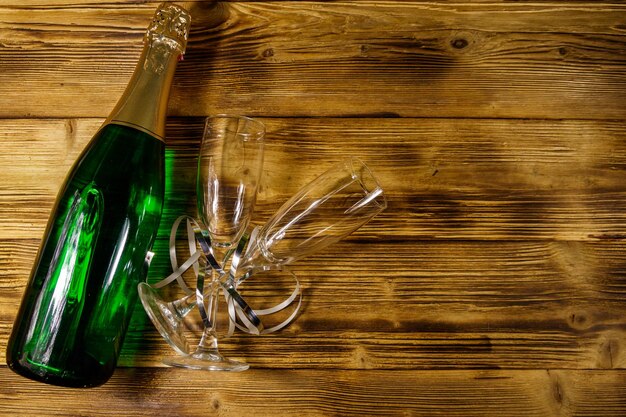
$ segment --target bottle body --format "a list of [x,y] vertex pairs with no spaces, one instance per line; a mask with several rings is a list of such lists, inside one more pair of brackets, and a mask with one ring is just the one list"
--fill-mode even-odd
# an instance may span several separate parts
[[148,274],[144,259],[154,243],[160,219],[164,195],[164,144],[161,140],[131,127],[107,123],[94,137],[68,175],[60,191],[10,338],[7,350],[7,363],[15,372],[30,378],[53,384],[77,387],[97,386],[105,382],[113,373],[137,297],[136,286]]
[[114,370],[138,295],[136,287],[147,276],[147,256],[156,238],[164,197],[164,137],[167,103],[176,65],[185,48],[190,21],[189,13],[175,4],[163,3],[157,10],[144,38],[144,49],[128,86],[104,125],[87,146],[70,171],[58,195],[9,340],[6,357],[8,366],[17,373],[30,378],[52,384],[75,387],[97,386],[107,381]]

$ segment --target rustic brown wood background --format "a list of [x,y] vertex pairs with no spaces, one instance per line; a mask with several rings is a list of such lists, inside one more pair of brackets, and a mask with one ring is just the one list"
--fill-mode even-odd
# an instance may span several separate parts
[[[626,10],[624,2],[496,1],[374,1],[319,2],[293,1],[187,2],[194,19],[186,59],[179,65],[172,93],[168,129],[168,196],[150,281],[169,274],[165,245],[169,225],[178,214],[193,213],[195,160],[203,115],[236,112],[260,118],[268,125],[266,169],[255,222],[261,223],[292,193],[344,155],[359,155],[379,176],[390,197],[387,211],[348,239],[293,266],[305,286],[305,306],[296,323],[278,334],[258,337],[239,334],[222,342],[223,352],[251,363],[252,370],[236,374],[176,370],[160,365],[160,358],[171,353],[138,306],[117,372],[108,384],[91,390],[62,389],[25,380],[0,365],[0,415],[67,415],[278,416],[282,415],[499,416],[622,416],[626,414]],[[6,343],[53,200],[67,170],[121,95],[142,48],[142,36],[157,2],[129,0],[0,0],[0,348],[3,360]]]

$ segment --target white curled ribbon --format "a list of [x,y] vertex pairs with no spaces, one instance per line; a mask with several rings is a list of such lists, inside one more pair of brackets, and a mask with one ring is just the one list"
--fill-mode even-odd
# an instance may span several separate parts
[[[164,279],[152,285],[156,290],[176,281],[183,291],[188,295],[195,293],[185,283],[182,276],[192,265],[196,279],[197,279],[199,271],[199,266],[198,259],[202,256],[202,252],[197,251],[191,221],[189,216],[179,216],[175,221],[172,226],[169,239],[169,254],[171,266],[174,272]],[[177,231],[181,223],[186,218],[190,255],[191,255],[179,268],[176,253],[176,246],[175,246]]]
[[[225,293],[227,304],[228,302],[229,324],[229,330],[228,335],[231,336],[236,328],[245,332],[255,334],[266,334],[278,331],[285,327],[294,320],[301,306],[302,300],[302,295],[299,281],[295,275],[291,274],[295,282],[295,288],[287,299],[276,305],[266,309],[254,310],[257,316],[264,316],[273,314],[283,310],[293,303],[298,296],[298,303],[290,316],[282,322],[272,327],[260,330],[251,323],[241,309],[241,307],[237,304]],[[239,317],[246,327],[245,328],[237,322],[236,317]]]
[[[300,283],[295,275],[285,267],[282,269],[292,276],[295,282],[295,287],[291,294],[283,301],[270,308],[255,310],[250,307],[236,289],[241,284],[235,280],[238,265],[244,253],[245,241],[240,243],[232,254],[231,268],[227,274],[213,256],[210,247],[204,248],[207,244],[204,237],[197,232],[200,228],[197,222],[190,216],[182,215],[177,218],[172,226],[169,239],[169,255],[173,272],[162,280],[152,285],[157,290],[175,281],[188,296],[197,292],[187,286],[182,276],[188,269],[192,267],[197,282],[203,282],[202,278],[198,280],[201,274],[199,259],[204,257],[210,267],[223,275],[228,275],[226,282],[222,283],[224,294],[228,308],[229,324],[228,336],[232,335],[236,329],[256,335],[275,332],[285,327],[295,319],[302,303],[302,296]],[[177,232],[183,220],[186,220],[186,226],[190,257],[179,267],[176,254],[176,238]],[[282,311],[293,303],[298,297],[298,303],[289,317],[277,325],[268,328],[264,327],[258,316],[267,316]],[[246,249],[255,243],[260,229],[254,228],[248,240]],[[200,244],[203,250],[197,250],[197,244]],[[198,297],[200,302],[203,297]],[[238,318],[243,325],[239,324]],[[206,317],[202,317],[204,322]]]

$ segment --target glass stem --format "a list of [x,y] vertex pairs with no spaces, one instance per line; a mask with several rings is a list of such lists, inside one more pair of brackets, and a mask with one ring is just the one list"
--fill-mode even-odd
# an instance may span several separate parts
[[[197,297],[195,293],[191,294],[170,303],[170,305],[178,317],[182,319],[191,311],[197,306]],[[230,250],[224,255],[224,259],[221,263],[225,264],[232,251]],[[213,282],[204,297],[210,297],[210,290],[212,292]]]
[[218,340],[216,330],[217,311],[218,309],[220,284],[218,274],[212,274],[213,278],[210,284],[210,287],[205,294],[206,298],[208,295],[207,315],[208,323],[205,323],[205,327],[197,349],[195,353],[207,353],[219,355],[218,348]]

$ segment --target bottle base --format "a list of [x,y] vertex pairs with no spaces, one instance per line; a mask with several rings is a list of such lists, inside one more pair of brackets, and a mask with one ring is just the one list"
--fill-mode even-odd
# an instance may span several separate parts
[[89,379],[71,375],[67,372],[60,374],[51,373],[44,365],[35,365],[28,362],[24,364],[7,360],[8,367],[16,374],[34,381],[45,383],[51,385],[72,388],[92,388],[100,386],[107,382],[111,375],[100,373],[91,374]]

